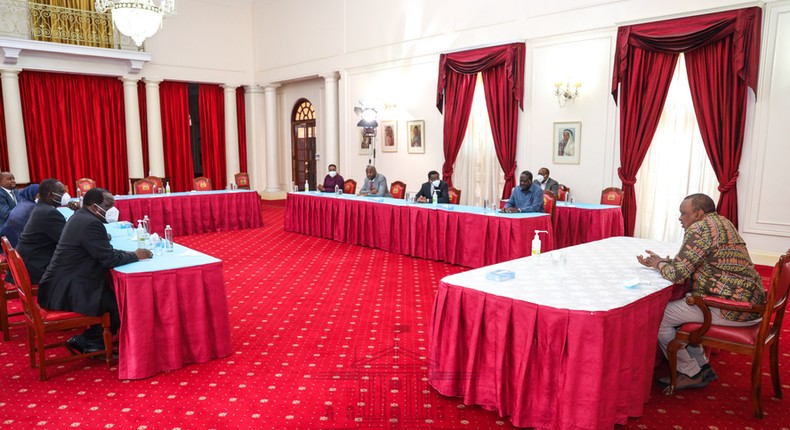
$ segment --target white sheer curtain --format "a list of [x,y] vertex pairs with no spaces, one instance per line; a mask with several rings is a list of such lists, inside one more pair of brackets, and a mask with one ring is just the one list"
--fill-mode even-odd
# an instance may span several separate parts
[[655,135],[646,157],[637,175],[636,192],[638,210],[634,236],[659,240],[680,241],[683,235],[683,228],[678,220],[679,214],[678,208],[682,199],[689,194],[698,193],[708,194],[715,202],[719,199],[718,182],[707,156],[698,127],[691,98],[684,59],[681,55],[673,77],[666,103]]
[[504,174],[497,159],[485,100],[484,91],[481,75],[478,74],[468,127],[465,136],[454,165],[453,183],[455,188],[461,190],[461,197],[460,204],[468,205],[481,206],[484,199],[488,199],[495,208],[498,204],[504,184]]

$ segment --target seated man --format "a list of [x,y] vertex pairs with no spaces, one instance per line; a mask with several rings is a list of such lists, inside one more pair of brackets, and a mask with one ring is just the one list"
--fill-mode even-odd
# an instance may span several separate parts
[[551,191],[556,198],[558,195],[558,182],[548,176],[550,173],[548,168],[543,167],[539,169],[538,175],[534,182],[536,185],[540,186],[543,191],[547,190]]
[[335,192],[335,188],[338,187],[339,190],[343,190],[344,186],[344,180],[342,176],[337,173],[337,168],[335,164],[330,164],[328,167],[328,173],[325,178],[323,184],[318,184],[317,187],[319,191],[326,192]]
[[[663,258],[648,250],[648,257],[638,256],[638,261],[645,266],[657,269],[665,279],[678,284],[690,282],[693,294],[714,297],[757,305],[766,304],[766,297],[760,275],[756,272],[744,242],[731,222],[717,214],[713,200],[705,194],[694,194],[685,198],[680,205],[680,221],[685,231],[683,244],[675,258]],[[678,376],[676,390],[703,387],[718,377],[710,366],[702,346],[689,346],[677,352],[677,364]],[[674,339],[678,327],[688,322],[703,322],[703,313],[695,306],[690,306],[682,299],[667,303],[658,334],[659,344],[666,357],[668,343]],[[760,314],[715,309],[711,308],[712,324],[728,326],[749,326],[760,322]],[[669,385],[669,377],[659,381]]]
[[449,188],[447,182],[441,181],[438,171],[430,171],[428,174],[429,181],[423,184],[422,185],[420,190],[416,195],[417,202],[422,203],[432,203],[433,192],[436,191],[438,203],[449,203]]
[[514,187],[511,195],[504,207],[503,212],[509,213],[526,212],[543,212],[544,208],[543,196],[543,192],[539,186],[533,183],[533,177],[530,171],[523,171],[520,176],[519,187]]
[[387,183],[386,177],[384,175],[378,174],[376,168],[370,164],[366,168],[366,178],[358,195],[376,197],[391,197]]
[[35,206],[38,195],[39,184],[31,184],[19,192],[17,205],[10,212],[5,224],[0,229],[0,236],[6,236],[14,248],[18,245],[19,238],[26,225],[31,213]]
[[0,172],[0,227],[5,223],[12,209],[16,206],[18,199],[18,191],[16,188],[15,176],[10,172]]
[[[114,198],[106,189],[94,188],[85,193],[83,200],[83,207],[71,217],[64,228],[52,259],[40,283],[38,302],[44,307],[54,310],[71,311],[91,316],[99,316],[106,312],[110,312],[111,330],[115,334],[120,324],[117,302],[109,275],[109,269],[153,256],[150,250],[138,249],[134,252],[117,250],[113,248],[103,223],[116,222],[118,218],[118,211],[114,206]],[[91,352],[105,349],[102,338],[103,330],[101,325],[93,325],[81,334],[68,339],[67,346],[80,352]]]

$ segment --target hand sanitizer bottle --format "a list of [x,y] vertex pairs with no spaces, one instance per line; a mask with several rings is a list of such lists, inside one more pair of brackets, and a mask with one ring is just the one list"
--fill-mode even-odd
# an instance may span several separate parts
[[307,192],[309,191],[309,182],[307,179],[305,182],[304,191]]
[[432,200],[432,204],[435,205],[438,203],[438,199],[437,190],[435,190],[433,191]]
[[539,233],[548,233],[547,231],[537,230],[535,230],[535,235],[532,242],[532,252],[531,250],[532,255],[539,255],[541,252],[541,239],[540,241]]
[[143,226],[143,220],[138,220],[138,224],[136,230],[136,237],[138,245],[138,248],[143,249],[145,248],[145,230]]
[[170,194],[171,190],[170,187],[169,182],[166,183],[165,192],[166,194]]

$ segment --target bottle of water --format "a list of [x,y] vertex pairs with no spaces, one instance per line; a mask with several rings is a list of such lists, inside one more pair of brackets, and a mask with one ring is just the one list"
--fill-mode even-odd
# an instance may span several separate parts
[[336,183],[335,188],[335,195],[338,196],[340,195],[340,188]]
[[167,182],[166,185],[165,189],[165,193],[168,194],[171,192],[169,182]]
[[143,227],[145,232],[146,237],[150,235],[151,228],[150,230],[150,221],[148,216],[146,215],[144,215],[143,223]]
[[165,249],[168,253],[173,251],[173,235],[172,228],[168,225],[167,225],[164,231],[165,239]]
[[309,183],[307,179],[305,182],[304,191],[307,192],[309,191]]

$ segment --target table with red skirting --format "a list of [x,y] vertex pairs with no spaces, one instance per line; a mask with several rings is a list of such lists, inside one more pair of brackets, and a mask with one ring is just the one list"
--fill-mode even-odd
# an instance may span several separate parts
[[617,206],[581,203],[570,203],[562,201],[557,202],[554,225],[555,239],[555,248],[562,248],[612,237],[624,235],[624,221],[621,208]]

